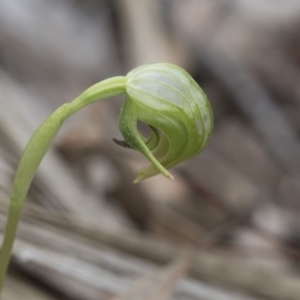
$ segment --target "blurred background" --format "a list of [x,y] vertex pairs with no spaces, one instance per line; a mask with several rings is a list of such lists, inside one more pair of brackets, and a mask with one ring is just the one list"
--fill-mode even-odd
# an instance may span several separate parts
[[73,99],[92,84],[112,76],[124,75],[137,65],[154,62],[175,63],[190,72],[209,97],[215,115],[215,129],[208,146],[202,154],[171,170],[176,179],[173,183],[160,175],[138,184],[132,184],[136,171],[147,163],[140,153],[117,146],[111,138],[122,138],[118,129],[118,117],[123,97],[98,102],[87,107],[66,122],[39,169],[31,188],[25,205],[3,298],[7,300],[21,299],[46,300],[56,299],[97,300],[121,299],[125,300],[198,300],[244,300],[257,299],[300,300],[300,61],[300,0],[84,0],[1,0],[0,6],[0,225],[2,238],[5,225],[10,188],[21,153],[34,130],[57,107]]

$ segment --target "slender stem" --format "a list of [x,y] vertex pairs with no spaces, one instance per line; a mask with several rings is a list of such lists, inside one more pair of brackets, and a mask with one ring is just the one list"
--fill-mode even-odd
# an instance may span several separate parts
[[3,243],[0,254],[0,297],[2,291],[4,280],[9,263],[21,211],[30,186],[37,169],[55,137],[65,120],[83,107],[98,100],[109,97],[125,93],[126,89],[126,77],[115,77],[99,82],[85,91],[80,96],[70,103],[64,104],[48,117],[36,131],[28,143],[25,149],[15,176],[14,182],[12,187],[9,210]]
[[19,221],[21,211],[21,207],[14,206],[13,208],[11,204],[9,211],[5,233],[5,234],[2,247],[0,256],[1,256],[0,278],[1,288],[0,293],[1,293],[3,286],[3,284],[10,259],[13,245],[18,224],[18,219]]

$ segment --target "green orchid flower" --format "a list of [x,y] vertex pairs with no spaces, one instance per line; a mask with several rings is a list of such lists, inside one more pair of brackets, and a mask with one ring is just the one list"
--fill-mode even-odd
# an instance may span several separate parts
[[[122,109],[120,119],[120,130],[126,142],[133,148],[140,151],[149,159],[152,164],[140,170],[135,181],[136,182],[160,173],[172,179],[173,177],[167,170],[175,165],[192,157],[199,153],[207,143],[213,128],[213,117],[211,108],[207,97],[198,85],[188,73],[179,67],[170,64],[162,63],[147,65],[136,68],[127,75],[126,99]],[[153,133],[148,141],[138,132],[137,125],[138,120],[150,125]]]
[[[66,119],[85,106],[99,100],[121,94],[125,94],[126,98],[120,114],[120,129],[125,141],[115,140],[118,144],[138,150],[148,158],[151,164],[139,171],[136,182],[160,173],[173,180],[173,178],[168,169],[198,154],[206,145],[213,129],[213,118],[210,105],[205,95],[201,89],[188,73],[176,66],[169,64],[159,63],[139,67],[130,72],[126,77],[122,76],[114,77],[95,84],[84,92],[72,102],[64,104],[45,120],[33,135],[25,149],[15,176],[11,194],[8,218],[4,239],[0,254],[0,295],[9,262],[21,211],[30,185],[40,163],[50,146],[57,133]],[[149,125],[152,133],[148,139],[139,132],[137,126],[139,120]]]

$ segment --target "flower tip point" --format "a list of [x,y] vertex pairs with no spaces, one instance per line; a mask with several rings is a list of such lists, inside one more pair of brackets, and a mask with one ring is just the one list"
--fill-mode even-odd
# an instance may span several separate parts
[[133,184],[136,184],[140,182],[141,180],[142,182],[142,179],[138,177],[133,181]]
[[173,177],[170,173],[170,176],[168,178],[172,181],[174,181],[174,175]]

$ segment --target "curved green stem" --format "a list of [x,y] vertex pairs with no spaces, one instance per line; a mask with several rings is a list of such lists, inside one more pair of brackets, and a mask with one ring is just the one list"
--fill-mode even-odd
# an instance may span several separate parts
[[4,239],[0,254],[0,296],[3,286],[4,280],[7,270],[12,250],[20,215],[25,199],[32,181],[37,169],[64,121],[76,112],[85,106],[101,99],[125,93],[127,80],[126,77],[114,77],[98,83],[88,89],[72,102],[63,105],[48,117],[36,131],[28,143],[22,156],[14,181],[12,188],[7,223]]

